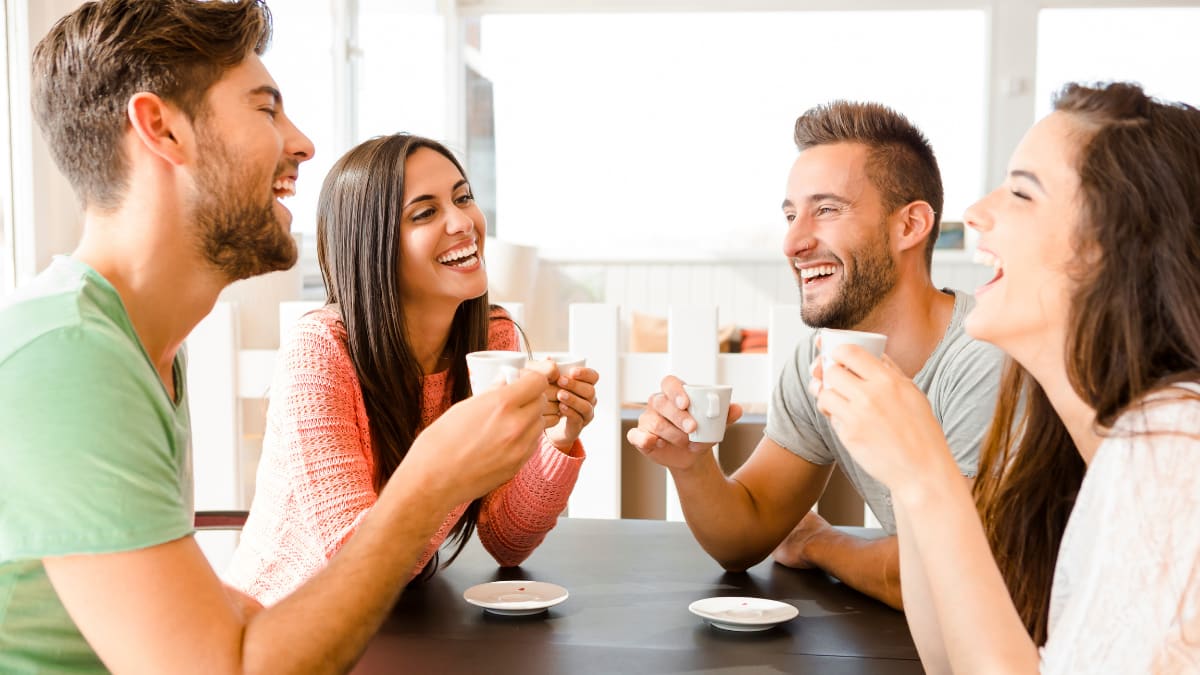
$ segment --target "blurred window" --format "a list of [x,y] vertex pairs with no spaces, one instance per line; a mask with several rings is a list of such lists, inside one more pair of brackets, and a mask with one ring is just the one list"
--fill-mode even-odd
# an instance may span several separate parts
[[[791,140],[794,118],[813,105],[839,98],[879,101],[907,115],[929,136],[939,159],[946,187],[945,218],[958,221],[964,208],[984,191],[986,28],[984,11],[864,11],[860,12],[717,13],[497,14],[478,18],[478,76],[486,76],[491,86],[484,90],[493,113],[496,231],[507,240],[570,251],[763,249],[777,247],[783,224],[780,208],[787,172],[797,152]],[[898,42],[897,35],[927,35],[930,39]],[[468,110],[479,86],[468,86]]]
[[1052,94],[1069,81],[1091,82],[1117,80],[1138,81],[1152,95],[1200,106],[1200,79],[1196,74],[1200,59],[1200,8],[1119,8],[1115,9],[1045,9],[1039,13],[1036,101],[1038,118],[1052,111]]

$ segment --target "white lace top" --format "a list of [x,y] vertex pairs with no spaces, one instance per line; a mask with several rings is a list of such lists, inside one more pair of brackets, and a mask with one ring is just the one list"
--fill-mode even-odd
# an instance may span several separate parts
[[[1200,673],[1200,400],[1170,400],[1171,393],[1157,398],[1146,410],[1124,414],[1118,421],[1113,434],[1102,443],[1090,465],[1064,535],[1055,571],[1050,605],[1048,640],[1041,652],[1043,673]],[[1192,384],[1187,390],[1200,393],[1200,385]]]

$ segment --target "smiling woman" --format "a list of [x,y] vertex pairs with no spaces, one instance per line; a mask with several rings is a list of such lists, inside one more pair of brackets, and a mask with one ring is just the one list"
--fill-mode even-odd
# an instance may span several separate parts
[[[228,574],[230,582],[266,604],[274,603],[316,573],[346,544],[393,475],[403,471],[417,437],[455,404],[473,395],[465,360],[470,351],[518,349],[516,325],[502,310],[489,306],[484,261],[485,223],[461,164],[442,144],[422,137],[396,133],[359,144],[337,161],[323,185],[318,208],[318,247],[328,304],[301,319],[280,351],[253,506]],[[448,565],[476,530],[498,564],[517,565],[542,541],[567,503],[585,453],[577,438],[594,413],[596,371],[581,366],[560,374],[551,363],[545,367],[546,399],[542,405],[546,432],[514,479],[450,512],[410,575],[433,575],[438,568],[438,552],[444,541],[453,542]],[[448,454],[443,468],[451,481],[459,468]]]
[[819,405],[855,459],[889,488],[897,514],[905,611],[927,668],[960,672],[1195,672],[1200,666],[1200,504],[1196,494],[1200,445],[1200,268],[1200,109],[1151,99],[1136,84],[1116,83],[1095,87],[1067,85],[1055,102],[1055,111],[1030,129],[1013,154],[1005,182],[966,211],[966,224],[980,231],[980,249],[997,270],[966,322],[970,334],[1001,347],[1010,358],[994,420],[983,444],[973,498],[961,481],[928,404],[902,372],[859,351],[843,349],[837,366],[825,369]]
[[[433,316],[442,306],[454,313],[461,302],[482,296],[487,292],[487,277],[483,270],[481,249],[485,240],[485,221],[462,171],[456,162],[434,148],[420,148],[411,153],[405,165],[405,184],[400,229],[401,297],[406,309],[413,316]],[[417,353],[440,353],[440,346],[416,345]]]

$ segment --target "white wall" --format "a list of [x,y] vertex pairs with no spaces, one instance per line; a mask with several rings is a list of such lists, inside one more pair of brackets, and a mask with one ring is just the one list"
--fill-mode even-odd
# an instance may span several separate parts
[[[1037,12],[1041,7],[1198,6],[1199,0],[741,0],[587,0],[437,0],[437,7],[448,13],[469,16],[496,11],[613,11],[762,10],[868,10],[986,8],[990,18],[987,147],[987,186],[1000,183],[1009,153],[1033,121],[1035,112],[1036,46]],[[69,186],[56,170],[28,112],[28,58],[33,46],[57,18],[81,4],[79,0],[3,0],[7,22],[8,100],[6,108],[11,118],[11,165],[0,146],[0,159],[10,171],[0,170],[0,191],[12,187],[0,216],[12,233],[10,237],[0,236],[0,255],[10,248],[0,264],[0,291],[7,287],[4,279],[13,278],[19,283],[43,268],[53,254],[72,250],[79,236],[80,214]],[[953,96],[953,90],[942,90],[945,96]],[[8,260],[15,256],[15,270]]]

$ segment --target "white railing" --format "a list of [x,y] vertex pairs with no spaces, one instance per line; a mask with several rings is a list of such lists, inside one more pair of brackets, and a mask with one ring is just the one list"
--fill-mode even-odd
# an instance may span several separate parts
[[[769,404],[771,391],[784,364],[793,358],[795,345],[810,330],[801,322],[798,305],[776,305],[769,310],[768,354],[727,354],[718,352],[716,306],[670,306],[667,353],[627,353],[621,346],[620,313],[618,305],[585,303],[568,306],[568,350],[587,357],[589,366],[601,373],[595,418],[581,436],[589,458],[570,499],[568,514],[575,517],[621,518],[622,404],[644,402],[668,373],[688,381],[734,385],[734,401],[762,410]],[[267,397],[275,358],[275,349],[237,349],[239,334],[236,306],[221,301],[188,339],[189,370],[188,375],[193,437],[197,509],[247,508],[241,487],[250,476],[242,475],[241,453],[243,429],[241,400]],[[281,332],[289,331],[301,314],[319,305],[313,302],[283,302],[279,306]],[[683,518],[669,477],[667,478],[665,511],[669,520]],[[524,318],[523,306],[511,304],[505,305],[519,322]]]

